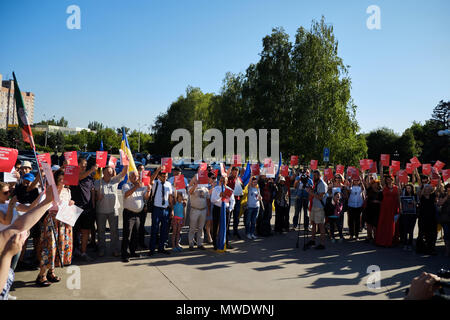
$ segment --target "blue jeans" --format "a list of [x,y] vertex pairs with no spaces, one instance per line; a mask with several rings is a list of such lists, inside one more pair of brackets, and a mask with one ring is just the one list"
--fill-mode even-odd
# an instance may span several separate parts
[[156,240],[159,231],[159,239],[158,250],[161,251],[164,249],[164,245],[168,238],[169,209],[168,208],[164,209],[165,208],[155,207],[154,206],[152,214],[151,236],[150,243],[150,251],[153,252],[156,246]]
[[246,234],[254,234],[255,232],[256,222],[259,210],[259,206],[258,208],[248,208],[247,216],[246,219],[245,224]]
[[241,201],[240,199],[235,201],[235,204],[233,212],[233,232],[237,234],[239,222],[240,206]]

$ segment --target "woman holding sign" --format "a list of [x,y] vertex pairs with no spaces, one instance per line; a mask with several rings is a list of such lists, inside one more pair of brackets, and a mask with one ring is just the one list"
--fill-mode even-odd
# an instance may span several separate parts
[[[49,209],[49,210],[44,220],[41,230],[41,239],[40,271],[35,283],[42,287],[46,287],[50,285],[54,282],[58,282],[62,279],[54,274],[55,266],[60,266],[60,261],[56,257],[56,246],[58,246],[64,265],[70,265],[72,257],[72,245],[73,241],[72,234],[72,227],[56,219],[56,215],[58,211],[58,206]],[[60,169],[54,172],[54,179],[61,202],[67,202],[71,205],[75,204],[71,199],[71,193],[69,189],[64,187],[64,171]],[[51,226],[52,224],[51,220],[53,220],[53,224],[57,233],[58,239],[55,241]]]

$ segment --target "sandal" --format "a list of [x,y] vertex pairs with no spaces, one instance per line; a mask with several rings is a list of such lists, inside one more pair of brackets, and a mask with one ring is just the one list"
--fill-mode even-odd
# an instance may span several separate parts
[[54,274],[54,273],[49,272],[48,271],[47,276],[48,281],[55,283],[56,282],[58,282],[62,279]]
[[38,276],[35,282],[36,282],[36,284],[40,287],[47,287],[51,285],[51,282],[50,282],[46,280],[44,280],[44,276],[42,276],[38,275]]

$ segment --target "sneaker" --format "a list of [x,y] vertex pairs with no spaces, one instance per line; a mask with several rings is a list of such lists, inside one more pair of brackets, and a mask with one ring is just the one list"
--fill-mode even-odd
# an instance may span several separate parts
[[326,249],[324,248],[326,247],[321,244],[320,244],[314,248],[317,250],[319,250]]
[[17,297],[10,294],[8,294],[7,300],[17,300]]
[[257,239],[257,236],[254,234],[251,235],[252,239]]
[[251,235],[249,234],[247,234],[247,238],[251,240],[253,239]]
[[94,259],[90,257],[85,253],[82,253],[81,256],[82,259],[87,262],[91,262],[95,260]]

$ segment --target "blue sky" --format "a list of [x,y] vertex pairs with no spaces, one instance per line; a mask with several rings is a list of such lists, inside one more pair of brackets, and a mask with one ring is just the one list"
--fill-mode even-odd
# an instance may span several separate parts
[[[349,68],[352,84],[352,96],[357,107],[357,119],[363,133],[386,125],[400,133],[415,121],[424,121],[430,118],[432,110],[440,100],[450,100],[450,20],[447,15],[450,11],[450,0],[412,1],[351,0],[345,1],[230,0],[107,1],[103,0],[17,1],[0,1],[0,28],[3,32],[0,53],[0,73],[5,77],[15,71],[22,90],[35,92],[35,122],[47,118],[65,116],[71,126],[86,126],[91,119],[116,127],[123,126],[147,130],[158,114],[162,112],[185,91],[188,85],[199,87],[205,92],[219,92],[226,72],[244,72],[250,63],[257,63],[262,46],[262,38],[271,32],[273,27],[283,27],[293,40],[297,28],[301,26],[309,28],[313,19],[319,20],[323,14],[327,22],[334,26],[334,32],[339,42],[339,54]],[[81,30],[70,30],[66,28],[67,6],[77,4],[81,10]],[[368,30],[366,7],[377,4],[381,10],[381,30]]]

